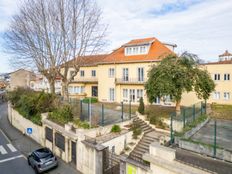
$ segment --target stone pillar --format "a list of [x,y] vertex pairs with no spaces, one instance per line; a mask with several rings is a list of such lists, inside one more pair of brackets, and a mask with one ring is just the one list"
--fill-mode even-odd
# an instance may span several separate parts
[[103,172],[103,151],[102,150],[100,151],[96,150],[96,154],[95,152],[96,156],[95,160],[96,158],[95,163],[95,174],[102,174]]
[[70,151],[69,145],[69,141],[68,137],[65,136],[65,162],[67,162],[68,164],[69,160],[69,149]]

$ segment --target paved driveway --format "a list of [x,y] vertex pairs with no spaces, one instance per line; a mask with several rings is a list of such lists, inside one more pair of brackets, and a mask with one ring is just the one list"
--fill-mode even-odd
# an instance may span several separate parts
[[[232,151],[232,121],[230,120],[217,120],[217,144],[218,146]],[[212,144],[213,146],[214,140],[214,120],[211,119],[208,123],[195,134],[192,138],[194,140],[202,142],[208,144]]]

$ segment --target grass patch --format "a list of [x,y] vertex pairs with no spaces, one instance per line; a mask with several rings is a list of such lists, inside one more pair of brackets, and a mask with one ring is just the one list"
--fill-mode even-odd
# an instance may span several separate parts
[[206,120],[207,119],[207,115],[203,114],[205,115],[202,115],[198,117],[193,121],[189,123],[187,123],[181,132],[175,132],[175,136],[181,137],[182,136],[187,132],[194,128],[199,124]]
[[90,124],[86,121],[81,121],[80,119],[77,119],[73,120],[73,122],[78,128],[89,129],[90,129]]
[[212,110],[212,114],[211,112],[210,117],[218,119],[221,119],[232,120],[232,105],[226,105],[216,104],[212,104],[211,106]]

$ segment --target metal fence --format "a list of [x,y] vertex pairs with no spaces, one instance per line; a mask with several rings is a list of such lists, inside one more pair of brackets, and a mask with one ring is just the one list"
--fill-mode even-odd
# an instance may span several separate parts
[[174,125],[178,123],[182,129],[186,127],[187,124],[191,124],[193,122],[200,116],[204,114],[206,114],[206,103],[204,102],[200,102],[198,103],[191,105],[193,106],[186,107],[182,107],[180,111],[181,112],[175,112],[170,114],[170,125],[171,143],[175,142],[174,141],[174,132],[179,132]]
[[71,99],[68,101],[72,106],[75,114],[74,115],[75,117],[80,119],[82,121],[86,121],[90,123],[90,125],[98,125],[103,126],[111,124],[115,124],[121,122],[129,120],[136,115],[132,114],[131,103],[127,104],[123,103],[124,102],[118,103],[114,103],[110,104],[108,103],[104,103],[96,102],[98,103],[93,103],[89,100],[83,100]]

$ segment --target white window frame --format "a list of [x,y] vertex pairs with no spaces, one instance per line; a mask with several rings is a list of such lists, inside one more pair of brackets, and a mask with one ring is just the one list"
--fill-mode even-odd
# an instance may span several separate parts
[[115,100],[115,89],[113,88],[109,88],[109,100],[110,102],[114,102]]
[[91,70],[91,75],[92,77],[96,77],[96,70]]
[[224,76],[224,81],[230,81],[230,73],[225,73]]
[[137,70],[137,78],[139,79],[136,79],[140,82],[143,82],[144,80],[144,67],[138,67]]
[[213,94],[213,99],[215,100],[219,100],[220,98],[220,92],[215,91]]
[[136,102],[136,93],[135,89],[130,89],[129,92],[129,98],[132,103]]
[[129,68],[123,68],[122,71],[123,71],[122,74],[122,80],[125,81],[129,81]]
[[136,96],[137,100],[138,103],[141,97],[144,98],[143,94],[144,96],[144,90],[142,89],[137,89],[137,94]]
[[108,73],[110,79],[111,78],[115,77],[115,68],[109,68],[108,72],[109,71]]
[[214,81],[220,81],[220,74],[219,73],[215,73],[213,79],[214,77]]
[[128,102],[128,89],[123,89],[123,100],[124,102]]
[[230,100],[230,92],[224,92],[224,96],[223,94],[224,97],[224,100]]
[[85,71],[84,70],[80,70],[80,77],[84,77],[85,75]]

